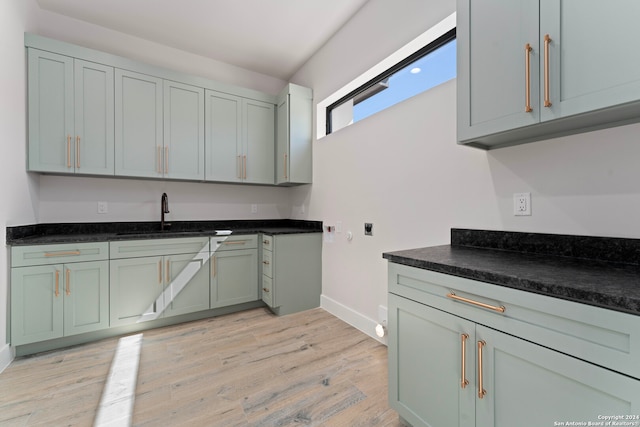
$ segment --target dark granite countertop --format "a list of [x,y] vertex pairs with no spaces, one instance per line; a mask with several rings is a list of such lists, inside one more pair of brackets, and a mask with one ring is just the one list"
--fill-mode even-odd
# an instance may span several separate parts
[[218,221],[170,221],[171,225],[164,231],[160,231],[159,222],[124,222],[102,223],[54,223],[7,227],[6,238],[6,244],[11,246],[24,245],[52,244],[145,239],[210,236],[216,236],[216,230],[232,230],[232,235],[261,233],[273,235],[284,234],[315,233],[322,232],[322,221],[282,220],[240,220]]
[[452,229],[452,244],[384,253],[383,257],[392,262],[512,288],[619,311],[640,315],[640,239],[612,238],[457,229]]

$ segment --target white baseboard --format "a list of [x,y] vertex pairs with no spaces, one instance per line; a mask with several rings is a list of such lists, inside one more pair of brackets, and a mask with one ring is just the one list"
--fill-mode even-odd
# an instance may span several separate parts
[[3,348],[0,349],[0,374],[6,367],[10,366],[9,365],[13,359],[13,354],[12,349],[9,344],[5,344]]
[[364,333],[369,336],[386,345],[387,345],[387,337],[380,338],[375,334],[375,329],[378,322],[365,316],[342,304],[324,295],[321,295],[321,307],[325,310]]

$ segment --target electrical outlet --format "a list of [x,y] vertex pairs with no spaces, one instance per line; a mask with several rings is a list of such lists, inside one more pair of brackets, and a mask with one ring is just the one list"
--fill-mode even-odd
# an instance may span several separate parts
[[514,203],[514,216],[528,216],[532,215],[531,210],[531,193],[514,193],[513,197]]
[[108,206],[107,202],[102,201],[97,203],[97,213],[100,214],[104,214],[108,213]]
[[258,209],[257,204],[252,204],[251,207],[251,213],[253,214],[257,213]]

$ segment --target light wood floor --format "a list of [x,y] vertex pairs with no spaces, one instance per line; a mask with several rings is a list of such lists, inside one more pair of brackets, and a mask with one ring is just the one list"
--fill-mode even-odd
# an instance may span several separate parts
[[[401,426],[397,414],[387,406],[387,348],[320,308],[279,318],[262,308],[224,316],[144,332],[142,343],[133,418],[133,425],[150,426],[280,426],[298,425],[321,426]],[[92,425],[118,341],[114,339],[17,359],[0,375],[0,426],[35,426]]]

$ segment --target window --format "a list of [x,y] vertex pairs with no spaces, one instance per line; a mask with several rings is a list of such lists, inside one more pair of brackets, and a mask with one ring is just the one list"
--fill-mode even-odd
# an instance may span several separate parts
[[[366,75],[374,76],[346,93],[345,88],[317,106],[326,105],[325,111],[322,112],[326,121],[323,136],[356,122],[420,93],[456,77],[456,42],[455,13],[418,39],[423,43],[416,46],[416,41],[412,42],[413,50],[407,55],[408,45],[362,76],[359,80]],[[354,88],[353,82],[348,87]]]

